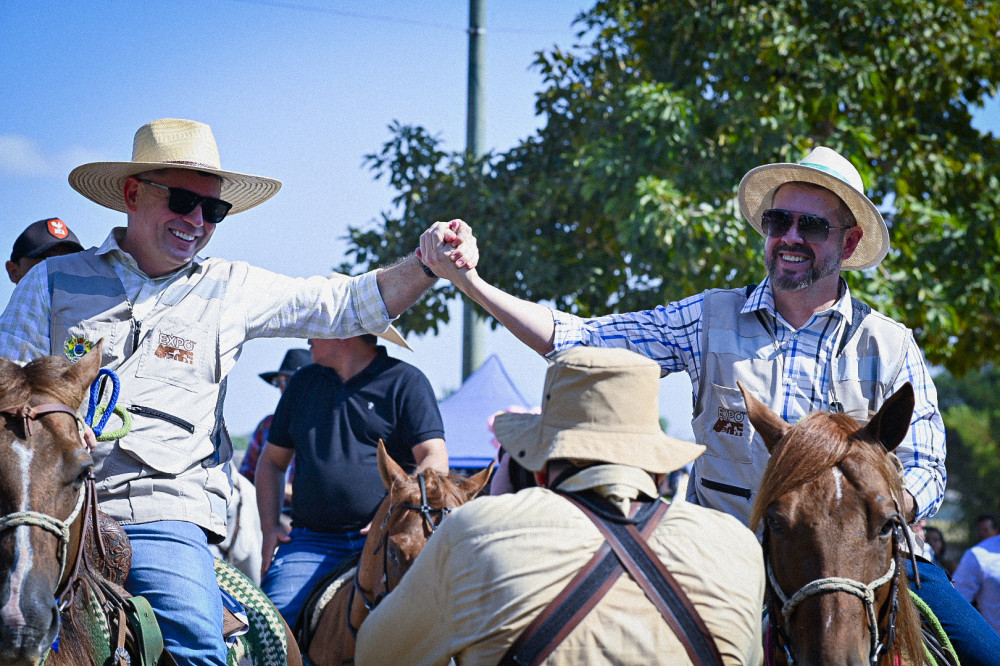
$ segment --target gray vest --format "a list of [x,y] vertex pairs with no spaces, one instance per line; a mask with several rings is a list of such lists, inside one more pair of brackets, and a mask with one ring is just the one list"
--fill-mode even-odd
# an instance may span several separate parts
[[[687,493],[690,501],[727,513],[747,523],[754,498],[769,457],[766,447],[747,419],[746,407],[736,381],[740,381],[759,399],[780,415],[782,391],[774,389],[783,381],[785,360],[768,321],[754,313],[744,314],[740,312],[748,297],[748,289],[712,290],[704,293],[701,378],[692,425],[696,440],[708,448],[695,462]],[[844,324],[840,342],[832,360],[829,402],[831,411],[844,411],[863,419],[882,405],[902,369],[906,350],[912,334],[906,327],[874,311],[859,301],[853,301],[853,320],[850,327]]]
[[[221,374],[219,339],[220,316],[231,264],[214,258],[183,269],[160,294],[158,303],[140,323],[135,319],[124,289],[108,260],[93,249],[57,258],[47,263],[51,301],[50,337],[52,354],[72,358],[89,344],[104,338],[103,367],[116,371],[122,384],[119,402],[132,416],[132,430],[119,440],[100,443],[95,455],[100,507],[124,525],[171,519],[192,522],[206,529],[214,542],[226,535],[226,508],[232,485],[222,465],[232,454],[221,413],[226,384]],[[101,397],[104,403],[111,392],[106,389]],[[108,430],[119,421],[113,416]]]

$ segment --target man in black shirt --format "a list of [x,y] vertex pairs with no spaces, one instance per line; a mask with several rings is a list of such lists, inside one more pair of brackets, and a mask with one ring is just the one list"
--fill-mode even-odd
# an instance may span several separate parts
[[[364,546],[364,530],[385,493],[377,467],[377,443],[383,439],[389,454],[408,471],[430,467],[447,474],[449,467],[442,422],[431,384],[418,368],[389,356],[373,334],[345,339],[309,339],[314,364],[303,366],[291,379],[277,406],[266,444],[257,465],[256,483],[263,535],[262,564],[262,587],[290,625],[294,624],[302,604],[316,582]],[[294,454],[296,470],[292,498],[292,530],[287,534],[280,521],[284,474]],[[406,345],[393,328],[384,337]]]

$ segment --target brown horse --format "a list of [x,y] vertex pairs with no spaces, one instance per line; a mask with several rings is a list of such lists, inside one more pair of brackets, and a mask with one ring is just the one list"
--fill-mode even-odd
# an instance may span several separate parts
[[315,628],[307,631],[303,641],[309,646],[305,649],[311,663],[320,666],[330,666],[353,662],[356,632],[369,613],[399,582],[445,515],[451,510],[474,498],[487,483],[493,465],[466,479],[456,476],[446,476],[429,468],[410,476],[388,455],[380,441],[378,449],[378,465],[381,477],[388,493],[376,511],[353,578],[338,588],[315,621],[304,620]]
[[865,426],[847,415],[822,412],[810,414],[792,427],[742,387],[750,421],[760,434],[771,454],[749,522],[754,529],[763,520],[764,556],[768,577],[767,591],[770,620],[768,654],[773,663],[816,664],[922,664],[924,660],[919,618],[908,592],[901,548],[904,530],[901,466],[891,453],[908,431],[914,403],[912,387],[908,383],[886,401]]
[[[41,357],[22,367],[0,358],[0,663],[7,665],[38,664],[44,659],[46,665],[126,663],[125,654],[135,663],[141,663],[136,644],[136,625],[122,621],[122,612],[128,613],[134,600],[106,576],[108,562],[121,563],[110,551],[95,546],[107,536],[99,525],[91,452],[83,437],[84,425],[77,412],[100,369],[103,348],[100,342],[74,365],[58,357]],[[274,607],[251,582],[220,561],[216,572],[222,587],[244,604],[250,627],[229,651],[237,663],[264,664],[302,664],[297,645]],[[166,651],[152,650],[161,664],[174,663]],[[139,638],[150,642],[157,628]],[[127,549],[127,544],[116,544],[116,550]],[[156,627],[149,613],[147,626]]]

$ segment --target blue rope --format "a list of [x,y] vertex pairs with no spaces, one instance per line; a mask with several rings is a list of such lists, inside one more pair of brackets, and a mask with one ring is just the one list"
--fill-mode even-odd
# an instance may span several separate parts
[[[87,415],[85,419],[86,423],[92,427],[96,436],[100,436],[118,401],[120,390],[120,380],[115,372],[106,368],[101,368],[96,379],[91,383]],[[105,408],[101,417],[97,425],[93,426],[93,421],[98,404],[100,390],[101,376],[105,375],[111,378],[113,386],[112,394],[109,403]]]

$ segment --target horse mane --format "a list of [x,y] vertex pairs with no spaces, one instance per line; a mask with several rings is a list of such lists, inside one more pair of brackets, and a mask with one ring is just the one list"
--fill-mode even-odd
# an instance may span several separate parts
[[[857,457],[861,465],[874,469],[888,485],[894,497],[901,502],[903,490],[901,470],[897,459],[885,449],[881,443],[863,436],[863,423],[844,413],[814,412],[804,417],[775,445],[765,470],[751,514],[749,526],[756,530],[768,507],[781,496],[811,481],[828,470],[837,466],[849,457]],[[919,615],[909,593],[908,580],[905,570],[900,570],[896,638],[890,650],[888,663],[892,664],[897,654],[907,664],[924,664],[924,654]]]

